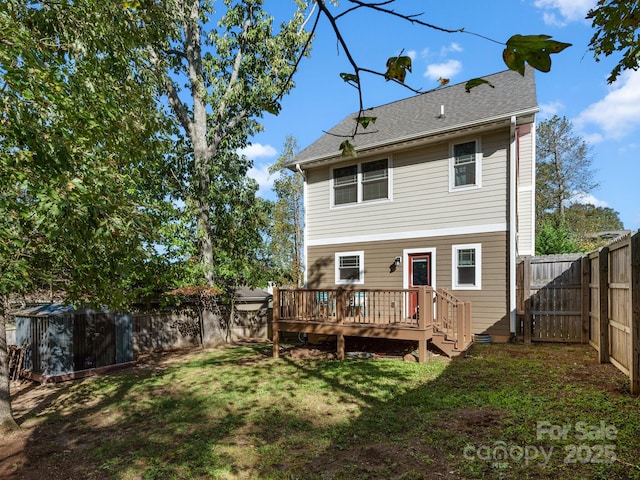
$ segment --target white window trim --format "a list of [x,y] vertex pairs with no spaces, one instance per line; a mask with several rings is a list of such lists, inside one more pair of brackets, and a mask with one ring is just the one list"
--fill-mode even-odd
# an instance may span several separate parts
[[[449,192],[454,192],[478,189],[482,187],[482,158],[483,160],[482,148],[480,138],[470,138],[470,139],[459,141],[449,143]],[[465,143],[475,141],[476,147],[475,159],[476,173],[476,183],[472,185],[455,186],[455,167],[454,146]]]
[[[354,164],[338,165],[331,167],[330,172],[329,190],[330,204],[330,209],[340,209],[385,202],[391,202],[393,198],[393,160],[391,155],[383,157],[364,160],[357,163],[357,202],[335,205],[334,188],[334,169],[346,167],[353,165]],[[387,180],[388,184],[388,198],[383,198],[364,201],[363,198],[362,175],[362,164],[386,159],[388,172]]]
[[[360,251],[338,252],[335,253],[334,265],[335,263],[335,284],[340,285],[359,285],[364,284],[364,251]],[[344,280],[340,279],[339,258],[346,256],[359,256],[359,280]]]
[[[452,290],[482,290],[482,244],[477,243],[475,244],[468,244],[452,245]],[[473,249],[475,250],[476,267],[476,285],[459,285],[457,273],[458,265],[458,250]]]

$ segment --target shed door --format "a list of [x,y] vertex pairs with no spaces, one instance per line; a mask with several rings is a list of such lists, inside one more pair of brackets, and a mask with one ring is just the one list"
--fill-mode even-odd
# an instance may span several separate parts
[[[431,253],[415,253],[408,255],[408,264],[409,262],[408,273],[409,276],[408,283],[409,288],[417,288],[421,286],[429,286],[432,284],[431,273]],[[409,295],[409,308],[408,313],[410,317],[417,316],[417,293]]]

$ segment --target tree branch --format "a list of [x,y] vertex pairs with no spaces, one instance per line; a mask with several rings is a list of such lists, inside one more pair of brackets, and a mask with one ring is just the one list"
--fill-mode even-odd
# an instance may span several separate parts
[[252,20],[253,8],[249,7],[247,11],[239,38],[239,45],[235,57],[233,67],[227,88],[221,98],[216,114],[214,141],[209,147],[210,154],[214,152],[220,140],[223,136],[223,129],[232,129],[245,118],[247,114],[246,109],[243,109],[227,122],[225,118],[228,110],[227,106],[230,98],[237,84],[244,54],[244,46],[247,41],[248,32],[253,23]]
[[160,80],[161,80],[163,89],[167,95],[170,106],[173,110],[185,131],[189,133],[193,131],[192,120],[187,109],[179,97],[178,92],[173,82],[165,75],[163,70],[160,66],[160,62],[156,52],[150,45],[147,49],[150,55],[150,61],[157,75],[161,77]]

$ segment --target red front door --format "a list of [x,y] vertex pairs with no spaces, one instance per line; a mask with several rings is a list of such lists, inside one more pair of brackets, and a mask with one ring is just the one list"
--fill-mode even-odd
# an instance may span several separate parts
[[[431,253],[415,253],[408,255],[408,286],[410,289],[417,288],[421,286],[429,286],[432,284],[431,273]],[[408,303],[409,307],[408,313],[410,317],[417,316],[417,293],[415,294],[409,294],[409,299]]]

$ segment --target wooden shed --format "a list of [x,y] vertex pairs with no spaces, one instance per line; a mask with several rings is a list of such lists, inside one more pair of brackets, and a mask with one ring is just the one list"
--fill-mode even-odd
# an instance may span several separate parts
[[132,319],[130,314],[121,312],[101,312],[88,309],[78,309],[58,304],[46,304],[23,309],[14,314],[16,326],[16,344],[27,345],[23,366],[25,375],[39,381],[56,381],[79,378],[118,366],[125,365],[133,361]]

